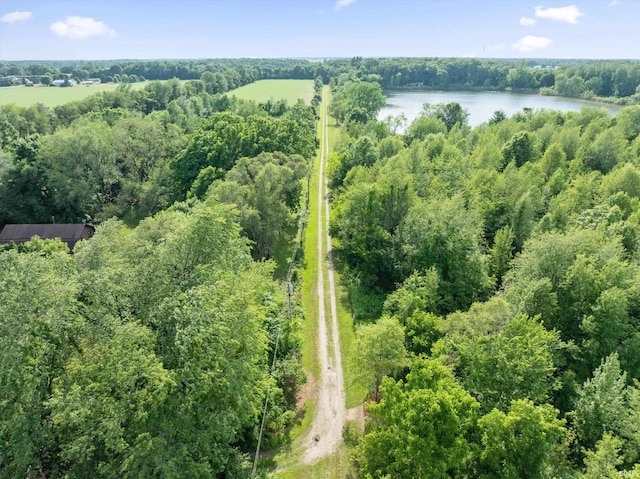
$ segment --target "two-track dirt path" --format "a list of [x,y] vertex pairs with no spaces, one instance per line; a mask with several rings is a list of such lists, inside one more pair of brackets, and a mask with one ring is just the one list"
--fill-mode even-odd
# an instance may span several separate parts
[[[318,355],[321,371],[316,398],[315,413],[311,429],[304,442],[305,451],[304,460],[308,464],[333,453],[342,439],[342,432],[346,414],[345,403],[345,395],[342,366],[331,246],[331,239],[329,235],[329,212],[328,189],[325,171],[328,158],[329,143],[328,138],[327,87],[325,87],[322,115],[321,147],[317,204],[318,210],[318,238],[317,245],[318,269],[317,286],[318,308]],[[326,304],[327,298],[329,303],[328,314]],[[327,283],[325,286],[325,270],[327,275]]]

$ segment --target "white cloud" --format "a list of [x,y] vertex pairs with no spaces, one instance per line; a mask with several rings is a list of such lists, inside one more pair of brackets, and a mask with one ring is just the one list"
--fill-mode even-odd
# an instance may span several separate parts
[[8,13],[0,17],[0,21],[6,23],[13,23],[21,21],[25,21],[31,19],[33,13],[24,11],[16,11],[14,12]]
[[355,2],[357,0],[337,0],[336,4],[335,5],[335,10],[339,10],[346,7],[351,4]]
[[555,8],[545,8],[541,6],[535,6],[535,17],[542,18],[574,24],[578,24],[578,18],[585,14],[575,5],[570,5],[570,6]]
[[512,47],[522,52],[530,52],[543,49],[550,45],[552,41],[545,37],[540,37],[528,35],[517,41]]
[[610,1],[609,6],[611,6],[611,7],[619,5],[620,2],[617,0],[611,0],[611,3]]
[[56,36],[78,39],[87,38],[98,35],[104,35],[115,36],[115,30],[111,29],[108,25],[103,22],[90,18],[75,16],[71,16],[62,21],[56,22],[50,25],[50,29]]
[[521,17],[519,23],[524,26],[532,26],[536,24],[537,22],[536,18]]

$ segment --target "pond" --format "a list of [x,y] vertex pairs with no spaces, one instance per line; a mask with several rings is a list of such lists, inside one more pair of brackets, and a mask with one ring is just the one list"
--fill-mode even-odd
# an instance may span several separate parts
[[474,127],[490,119],[496,110],[502,110],[509,116],[525,108],[567,111],[579,111],[584,107],[605,108],[612,116],[620,110],[619,106],[594,102],[585,100],[528,94],[519,94],[504,92],[478,91],[463,91],[406,90],[402,91],[386,91],[387,103],[378,115],[378,119],[382,120],[390,115],[398,115],[403,112],[410,124],[420,113],[424,103],[445,103],[456,102],[469,111],[469,125]]

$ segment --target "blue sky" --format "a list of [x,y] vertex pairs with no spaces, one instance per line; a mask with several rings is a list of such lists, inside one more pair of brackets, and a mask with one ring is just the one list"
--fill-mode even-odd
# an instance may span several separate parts
[[40,0],[36,1],[4,0],[0,3],[0,60],[117,59],[279,57],[423,56],[497,58],[640,58],[640,0],[579,0],[563,2],[512,0],[211,0]]

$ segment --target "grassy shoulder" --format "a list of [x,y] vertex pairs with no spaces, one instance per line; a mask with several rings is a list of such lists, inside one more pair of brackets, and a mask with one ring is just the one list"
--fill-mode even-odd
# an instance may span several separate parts
[[[312,172],[309,187],[310,206],[304,243],[304,264],[302,300],[305,316],[303,331],[302,362],[303,367],[307,373],[311,373],[315,378],[319,377],[320,371],[318,361],[318,300],[317,293],[318,261],[317,244],[319,232],[318,227],[318,215],[322,213],[318,209],[316,200],[318,193],[318,180],[321,152],[319,151],[312,166]],[[321,138],[321,118],[319,123],[318,138]]]
[[227,93],[229,95],[234,95],[240,98],[248,100],[253,100],[257,102],[264,102],[268,100],[276,100],[285,99],[289,105],[294,105],[300,97],[307,103],[311,102],[314,92],[313,87],[315,83],[311,80],[292,80],[283,79],[279,80],[261,80],[238,88]]
[[352,448],[342,443],[335,453],[311,465],[303,464],[293,465],[285,470],[277,473],[278,479],[298,479],[302,478],[315,479],[325,478],[334,479],[342,479],[352,477],[353,468],[350,459]]

